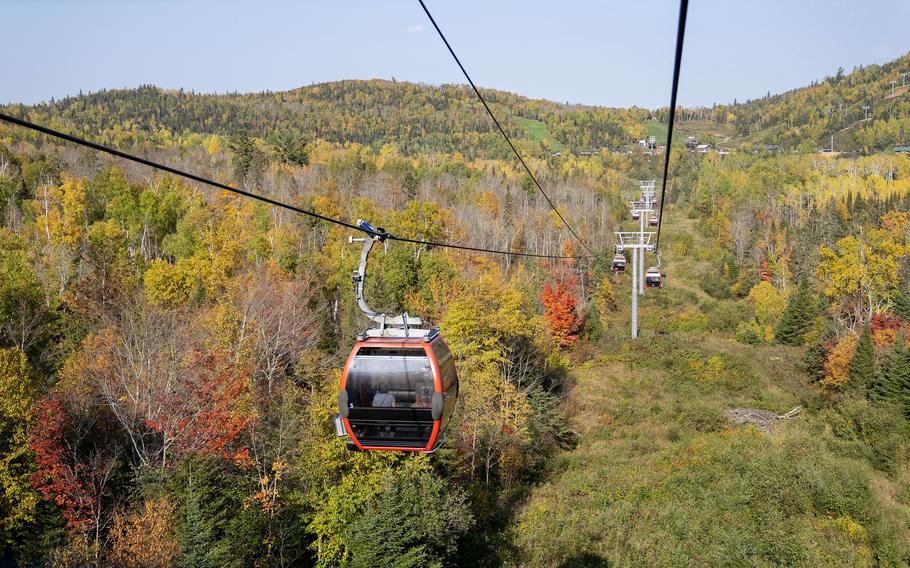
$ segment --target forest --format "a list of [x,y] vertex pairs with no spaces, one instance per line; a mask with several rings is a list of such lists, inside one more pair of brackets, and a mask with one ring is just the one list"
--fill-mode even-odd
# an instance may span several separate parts
[[[610,271],[615,231],[632,229],[627,203],[638,196],[638,180],[659,177],[662,160],[637,148],[650,120],[664,118],[667,109],[607,109],[541,101],[484,89],[548,194],[595,254],[589,258],[515,160],[466,87],[347,80],[278,93],[206,95],[147,87],[82,95],[35,106],[10,105],[2,110],[335,218],[367,221],[409,239],[581,258],[551,261],[390,241],[372,256],[365,294],[373,306],[416,314],[441,329],[457,360],[461,392],[446,442],[434,455],[348,451],[332,430],[341,366],[365,323],[350,285],[360,248],[347,242],[351,231],[3,124],[0,137],[0,561],[25,566],[395,566],[822,565],[899,566],[910,563],[910,157],[893,151],[910,97],[899,93],[857,130],[855,155],[819,155],[815,141],[854,119],[848,114],[833,126],[825,107],[886,95],[883,85],[910,65],[908,56],[773,97],[723,107],[722,122],[787,149],[779,153],[695,153],[674,142],[663,213],[662,262],[667,284],[642,296],[640,340],[629,340],[629,276]],[[704,109],[681,109],[682,121],[714,121]],[[739,424],[732,417],[759,413],[768,421]]]
[[829,76],[808,86],[772,96],[770,92],[764,97],[742,103],[718,104],[712,108],[684,109],[682,121],[704,121],[732,127],[732,140],[751,145],[757,143],[772,144],[803,153],[833,146],[838,150],[867,155],[889,150],[898,145],[907,145],[910,134],[910,104],[906,95],[909,88],[910,53],[883,65],[860,66],[847,73],[841,67],[834,76]]

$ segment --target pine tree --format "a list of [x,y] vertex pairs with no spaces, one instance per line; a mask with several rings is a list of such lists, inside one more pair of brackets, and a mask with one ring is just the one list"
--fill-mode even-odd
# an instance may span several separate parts
[[910,351],[904,339],[894,345],[882,362],[882,365],[870,393],[870,397],[875,400],[891,401],[897,403],[902,410],[905,416],[910,417]]
[[202,503],[203,499],[203,490],[194,472],[190,471],[187,483],[183,516],[179,534],[182,554],[181,564],[186,568],[207,568],[212,566],[211,557],[212,542],[210,525],[204,514]]
[[441,567],[449,564],[458,536],[472,526],[473,520],[463,492],[450,489],[448,485],[423,464],[411,462],[400,469],[389,471],[384,477],[380,488],[361,515],[353,519],[347,541],[350,557],[345,566],[352,568],[381,566],[410,567]]
[[875,380],[875,371],[874,350],[871,335],[871,330],[868,321],[864,326],[857,345],[856,351],[850,364],[847,384],[853,389],[858,389],[862,390],[872,386]]
[[806,372],[812,382],[820,381],[824,376],[826,359],[830,350],[830,336],[825,336],[816,343],[808,348],[801,364],[802,370]]
[[898,289],[894,299],[894,306],[893,304],[894,313],[907,321],[910,321],[910,296],[904,286],[900,286]]
[[806,279],[802,279],[795,293],[791,296],[783,313],[775,335],[776,341],[786,345],[801,345],[805,334],[810,328],[817,314],[816,309],[817,304]]

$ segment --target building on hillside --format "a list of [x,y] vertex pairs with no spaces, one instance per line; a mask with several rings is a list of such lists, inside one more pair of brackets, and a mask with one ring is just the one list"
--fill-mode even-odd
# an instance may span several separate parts
[[707,153],[711,150],[711,146],[708,144],[699,144],[695,147],[694,151],[698,153]]

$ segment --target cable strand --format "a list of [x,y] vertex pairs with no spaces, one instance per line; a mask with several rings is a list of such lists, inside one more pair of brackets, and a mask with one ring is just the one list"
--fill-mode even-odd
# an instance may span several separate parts
[[418,1],[440,37],[485,109],[523,167],[551,208],[577,241],[594,257],[594,252],[567,222],[534,175],[493,112],[449,43],[446,37],[425,4],[423,0]]
[[674,66],[669,113],[667,140],[665,150],[665,155],[659,211],[657,232],[654,250],[655,254],[659,254],[659,249],[661,230],[664,219],[663,212],[669,168],[671,143],[674,126],[680,72],[688,5],[688,0],[680,0],[680,7],[678,24]]

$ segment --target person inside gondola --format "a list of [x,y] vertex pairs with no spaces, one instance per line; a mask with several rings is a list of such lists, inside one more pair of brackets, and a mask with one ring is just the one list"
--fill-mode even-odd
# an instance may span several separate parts
[[381,381],[378,392],[374,396],[372,402],[372,407],[383,407],[388,408],[396,406],[396,400],[393,394],[389,393],[387,384]]
[[432,381],[421,381],[417,383],[414,407],[419,408],[431,408],[432,404],[432,397],[434,393],[434,390]]

